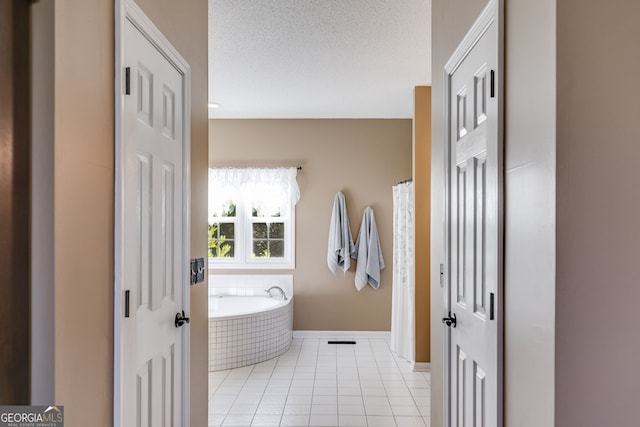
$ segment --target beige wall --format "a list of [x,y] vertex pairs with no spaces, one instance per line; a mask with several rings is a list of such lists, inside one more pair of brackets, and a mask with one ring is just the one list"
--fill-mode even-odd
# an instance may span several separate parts
[[[555,233],[555,0],[533,2],[515,0],[506,5],[505,92],[505,302],[505,426],[553,426],[554,394]],[[437,266],[444,261],[444,219],[442,215],[444,166],[443,66],[487,2],[483,0],[433,0],[433,68],[432,231],[432,283],[437,283]],[[443,426],[442,329],[440,325],[443,296],[440,286],[432,286],[432,426]]]
[[414,89],[414,105],[413,172],[415,199],[415,280],[416,284],[415,293],[415,362],[430,362],[430,267],[431,187],[431,87],[419,86]]
[[[294,274],[294,330],[343,330],[390,331],[392,267],[392,188],[397,182],[411,177],[412,120],[212,120],[210,127],[210,166],[303,166],[297,177],[302,196],[296,208],[296,268]],[[355,262],[345,276],[341,271],[334,277],[329,270],[326,261],[328,228],[334,196],[337,191],[343,191],[346,198],[348,213],[355,241],[364,209],[369,204],[374,210],[386,266],[382,272],[381,286],[377,291],[367,286],[359,293],[354,286]]]
[[[70,0],[55,3],[55,263],[55,319],[56,323],[55,354],[55,403],[65,405],[66,422],[71,426],[90,425],[112,426],[113,422],[113,282],[114,108],[114,0]],[[139,4],[191,65],[192,75],[192,166],[192,237],[191,257],[206,256],[206,226],[207,90],[207,2],[203,0],[176,1],[144,0]],[[206,425],[207,409],[207,378],[206,284],[192,288],[191,331],[192,425]]]
[[637,426],[640,418],[640,368],[640,341],[638,337],[638,300],[640,296],[640,213],[640,169],[636,166],[640,153],[637,125],[640,114],[640,58],[638,54],[640,2],[625,0],[603,2],[570,0],[557,0],[557,57],[558,93],[557,162],[557,248],[556,389],[556,425],[564,427],[593,426]]

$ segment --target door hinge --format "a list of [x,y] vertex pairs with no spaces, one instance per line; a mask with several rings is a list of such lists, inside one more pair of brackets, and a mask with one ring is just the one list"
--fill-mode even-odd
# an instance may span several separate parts
[[494,293],[490,293],[489,306],[489,318],[490,320],[494,320],[495,319],[495,315],[494,310],[495,312],[495,295]]
[[441,287],[443,287],[444,281],[444,265],[442,264],[440,264],[440,271],[439,282]]
[[130,95],[130,67],[126,67],[125,70],[125,93],[126,95]]
[[125,318],[129,318],[130,316],[130,290],[125,290],[124,299],[124,316]]
[[490,97],[493,98],[495,97],[495,70],[491,70],[490,73]]

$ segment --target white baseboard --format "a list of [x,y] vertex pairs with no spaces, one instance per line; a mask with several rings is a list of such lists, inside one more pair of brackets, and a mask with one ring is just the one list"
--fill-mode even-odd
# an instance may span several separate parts
[[293,339],[316,338],[333,338],[348,339],[346,338],[354,339],[358,338],[363,339],[390,339],[390,331],[324,331],[302,330],[293,330]]
[[424,362],[413,362],[412,364],[412,368],[413,372],[430,372],[431,370],[430,363]]

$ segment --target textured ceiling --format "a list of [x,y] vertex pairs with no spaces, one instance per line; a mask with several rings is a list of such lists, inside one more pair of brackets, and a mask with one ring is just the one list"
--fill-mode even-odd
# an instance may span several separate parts
[[209,0],[209,102],[222,104],[218,109],[209,108],[209,118],[412,118],[414,85],[430,85],[430,20],[431,0]]

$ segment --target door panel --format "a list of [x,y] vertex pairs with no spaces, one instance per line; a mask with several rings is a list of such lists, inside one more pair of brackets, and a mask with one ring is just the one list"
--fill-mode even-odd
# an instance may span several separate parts
[[182,424],[183,362],[183,337],[186,327],[176,328],[174,321],[176,314],[184,309],[182,288],[187,286],[184,261],[185,257],[182,234],[184,218],[183,213],[184,148],[183,125],[184,109],[183,74],[127,19],[124,31],[124,67],[130,67],[130,95],[124,97],[124,186],[123,288],[131,291],[131,316],[123,321],[125,340],[123,347],[123,417],[125,426],[177,426]]
[[455,53],[458,57],[454,65],[447,69],[449,89],[449,171],[448,196],[450,201],[449,212],[449,296],[445,308],[456,316],[457,326],[449,329],[449,410],[451,426],[498,426],[501,419],[501,325],[496,319],[497,304],[501,290],[502,247],[501,236],[502,146],[499,140],[498,99],[495,95],[495,74],[498,70],[498,35],[495,14],[476,35],[474,39],[467,38]]

